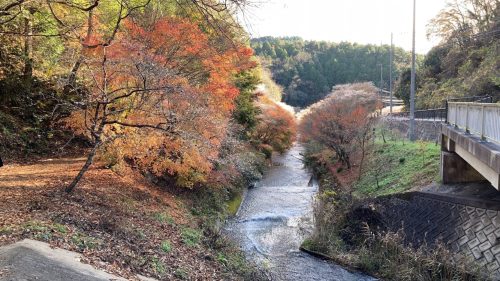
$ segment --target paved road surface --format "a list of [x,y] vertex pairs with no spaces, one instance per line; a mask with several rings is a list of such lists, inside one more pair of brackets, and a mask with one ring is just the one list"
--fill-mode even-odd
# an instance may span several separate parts
[[89,265],[79,262],[79,254],[61,249],[52,249],[48,244],[41,242],[27,239],[11,245],[0,247],[0,281],[25,281],[29,280],[46,281],[65,281],[69,280],[76,281],[94,281],[117,280],[126,280],[124,279],[98,270]]

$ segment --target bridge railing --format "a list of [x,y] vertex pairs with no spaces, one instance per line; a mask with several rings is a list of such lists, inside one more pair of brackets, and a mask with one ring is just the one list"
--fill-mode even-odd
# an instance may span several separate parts
[[484,103],[462,102],[448,102],[448,112],[447,119],[448,123],[466,131],[468,133],[480,136],[484,140],[492,141],[496,143],[500,143],[500,104],[496,103]]
[[[420,110],[416,110],[414,115],[415,119],[421,119],[439,121],[448,122],[448,118],[447,115],[449,111],[448,108],[448,104],[454,102],[460,102],[464,103],[468,102],[473,103],[493,103],[494,101],[493,96],[469,96],[471,97],[451,98],[444,101],[444,108],[439,108]],[[393,113],[392,116],[397,117],[410,118],[410,112],[406,111],[404,112]]]

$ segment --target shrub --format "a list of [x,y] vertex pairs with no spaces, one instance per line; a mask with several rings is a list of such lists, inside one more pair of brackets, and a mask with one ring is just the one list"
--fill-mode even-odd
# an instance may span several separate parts
[[[273,150],[282,153],[292,145],[295,140],[296,130],[295,116],[281,105],[262,95],[259,100],[259,105],[261,112],[259,116],[259,122],[252,137],[262,144],[268,146],[272,147]],[[269,157],[268,149],[262,151]]]

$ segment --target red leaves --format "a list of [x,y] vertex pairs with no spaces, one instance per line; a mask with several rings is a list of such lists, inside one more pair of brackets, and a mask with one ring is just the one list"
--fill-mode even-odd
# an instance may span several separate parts
[[372,124],[370,114],[376,110],[377,106],[377,101],[375,96],[366,83],[340,86],[329,96],[324,100],[310,107],[309,112],[303,118],[301,122],[301,134],[303,141],[316,141],[334,151],[338,159],[350,169],[351,164],[350,161],[351,154],[357,150],[357,145],[362,145],[367,138]]
[[[236,98],[239,93],[238,89],[233,83],[233,76],[256,65],[251,59],[252,50],[244,46],[218,46],[218,41],[201,31],[197,24],[186,19],[172,18],[163,18],[151,26],[140,26],[130,20],[124,23],[125,30],[118,34],[116,41],[107,48],[89,54],[87,77],[94,82],[93,92],[89,96],[89,103],[94,105],[93,112],[87,113],[87,125],[96,122],[104,122],[108,124],[104,131],[103,139],[112,139],[112,145],[107,145],[106,150],[121,159],[129,159],[139,168],[159,176],[168,175],[176,178],[178,184],[191,188],[197,183],[205,181],[212,168],[212,164],[218,157],[220,146],[227,133],[227,129]],[[82,118],[83,114],[75,115],[74,118]],[[72,124],[81,124],[86,123],[81,121]],[[95,106],[98,102],[103,106]]]

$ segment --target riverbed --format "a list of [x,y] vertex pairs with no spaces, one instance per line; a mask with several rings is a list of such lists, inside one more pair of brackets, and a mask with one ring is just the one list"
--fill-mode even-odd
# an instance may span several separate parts
[[313,232],[313,206],[314,198],[318,190],[318,185],[312,178],[311,173],[304,168],[301,153],[303,149],[300,144],[295,144],[289,151],[282,155],[273,156],[273,166],[264,177],[254,188],[249,189],[236,216],[228,222],[225,229],[229,236],[239,244],[249,259],[254,261],[269,272],[273,280],[376,280],[368,276],[358,273],[351,272],[334,263],[316,258],[299,250],[302,241]]

